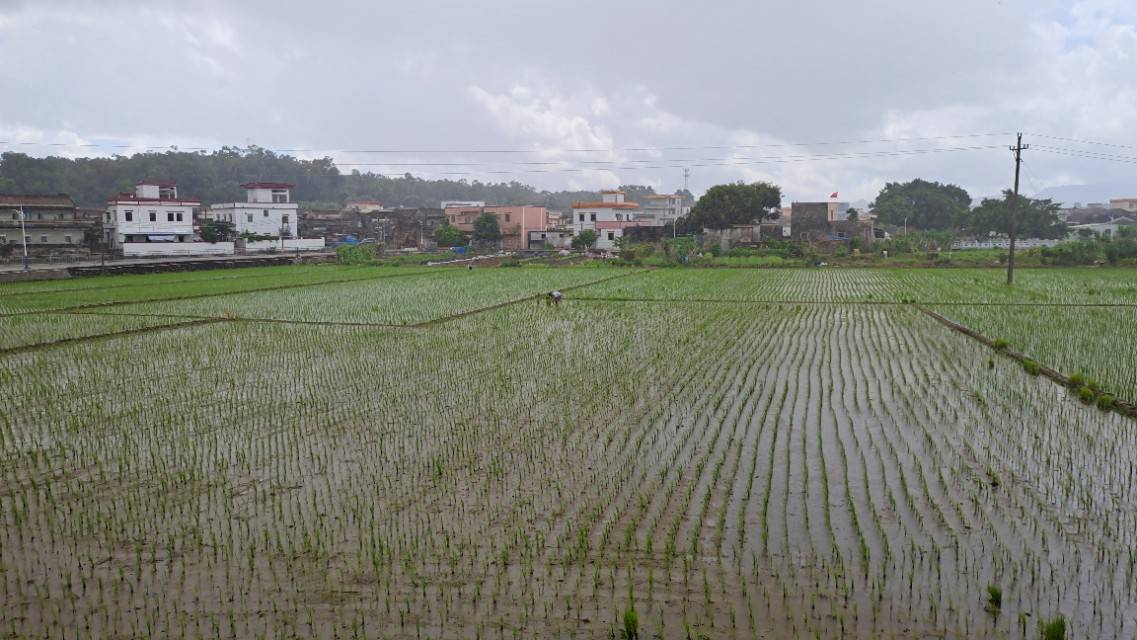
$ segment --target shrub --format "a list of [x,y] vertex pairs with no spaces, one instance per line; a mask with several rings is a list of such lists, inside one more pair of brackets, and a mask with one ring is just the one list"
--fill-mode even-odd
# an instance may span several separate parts
[[1070,377],[1068,382],[1068,386],[1076,389],[1086,385],[1086,377],[1080,373],[1076,373]]
[[1089,386],[1083,386],[1078,389],[1078,394],[1079,400],[1087,404],[1095,402],[1096,394]]
[[1113,408],[1115,403],[1114,395],[1106,394],[1100,394],[1097,398],[1096,404],[1098,408],[1107,411]]
[[521,262],[515,259],[503,260],[499,265],[501,267],[518,267],[523,266]]
[[1024,370],[1029,374],[1033,376],[1038,376],[1041,372],[1041,368],[1039,364],[1035,361],[1031,359],[1025,359],[1022,363]]
[[1006,350],[1009,346],[1009,342],[1005,339],[1001,338],[998,338],[993,341],[993,347],[997,350]]
[[355,245],[342,245],[336,248],[337,261],[342,264],[359,265],[366,264],[370,264],[377,258],[377,245],[371,245],[357,244]]

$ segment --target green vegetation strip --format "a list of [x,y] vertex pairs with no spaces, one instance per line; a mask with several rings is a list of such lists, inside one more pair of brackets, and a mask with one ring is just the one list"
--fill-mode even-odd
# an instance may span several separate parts
[[235,290],[218,291],[161,297],[136,299],[103,301],[43,309],[34,309],[3,313],[0,313],[0,317],[8,317],[40,313],[47,311],[71,311],[87,309],[103,308],[133,304],[159,302],[169,302],[273,291],[312,287],[335,284],[344,284],[404,277],[438,275],[431,272],[418,270],[407,273],[386,274],[363,278],[346,278],[323,280],[312,282],[292,283]]
[[1099,402],[1099,407],[1133,418],[1137,418],[1137,405],[1130,401],[1117,398],[1116,395],[1103,392],[1099,389],[1091,389],[1092,396],[1087,397],[1081,390],[1090,389],[1079,376],[1068,376],[1050,367],[1040,363],[1025,354],[1009,349],[1004,341],[989,337],[921,305],[915,305],[918,310],[948,327],[980,342],[997,352],[1022,364],[1027,371],[1033,375],[1042,375],[1063,386],[1074,390],[1082,400],[1088,402],[1107,396],[1110,402],[1103,404]]
[[59,346],[134,335],[203,325],[227,321],[222,318],[206,318],[204,319],[194,319],[183,322],[150,326],[103,333],[65,338],[44,342],[0,349],[0,356],[5,356]]

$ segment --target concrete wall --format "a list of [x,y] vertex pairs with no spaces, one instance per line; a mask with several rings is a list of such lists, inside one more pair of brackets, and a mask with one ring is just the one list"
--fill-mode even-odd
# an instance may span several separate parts
[[[39,229],[30,226],[26,231],[29,248],[39,245],[83,246],[85,230],[81,228],[49,228]],[[23,239],[18,228],[2,228],[0,232],[0,244],[22,245]]]
[[124,257],[176,256],[183,255],[232,255],[234,251],[234,243],[228,242],[207,243],[203,242],[164,242],[160,243],[125,243],[122,247]]
[[321,250],[325,248],[325,240],[322,238],[314,239],[286,239],[282,242],[278,240],[274,241],[256,241],[246,242],[245,248],[247,252],[290,251],[308,251]]

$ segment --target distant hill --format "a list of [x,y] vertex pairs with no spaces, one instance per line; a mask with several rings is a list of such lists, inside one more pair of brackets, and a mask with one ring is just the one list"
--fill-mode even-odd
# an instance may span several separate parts
[[[122,191],[132,191],[135,183],[144,180],[172,181],[177,183],[180,196],[201,199],[204,204],[242,200],[245,196],[239,185],[251,181],[280,181],[294,184],[293,198],[304,206],[338,208],[347,200],[362,199],[377,200],[387,206],[438,207],[442,200],[479,200],[491,204],[533,204],[559,210],[568,209],[575,200],[599,200],[599,193],[591,191],[545,191],[517,182],[499,183],[459,180],[428,180],[408,175],[398,178],[359,173],[341,174],[330,158],[303,160],[258,148],[240,149],[226,147],[211,153],[174,151],[99,158],[72,159],[59,157],[36,158],[20,153],[4,153],[0,158],[0,193],[67,194],[83,207],[103,207],[108,198]],[[629,201],[639,201],[654,192],[652,187],[626,186]]]
[[1037,198],[1048,198],[1060,203],[1067,207],[1072,207],[1077,203],[1083,205],[1090,203],[1107,203],[1111,198],[1128,197],[1137,197],[1137,182],[1132,183],[1102,183],[1079,185],[1064,185],[1043,189],[1033,196]]

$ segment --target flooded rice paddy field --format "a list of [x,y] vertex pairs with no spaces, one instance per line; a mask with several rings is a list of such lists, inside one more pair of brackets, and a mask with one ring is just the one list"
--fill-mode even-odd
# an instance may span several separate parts
[[[991,271],[935,271],[496,269],[385,277],[399,269],[351,270],[352,284],[333,269],[305,271],[295,287],[255,290],[292,284],[286,272],[235,284],[128,280],[118,288],[89,286],[70,312],[63,291],[18,292],[23,310],[52,306],[54,312],[1,317],[0,367],[0,632],[19,637],[334,637],[431,638],[612,637],[634,607],[643,637],[1034,638],[1041,620],[1064,615],[1072,638],[1137,637],[1137,422],[1078,402],[1064,389],[920,312],[922,304],[1002,331],[1011,343],[1044,330],[1019,302],[1043,303],[1051,317],[1080,318],[1089,299],[1119,305],[1094,312],[1125,314],[1132,271],[1025,271],[1019,289],[1006,293]],[[1116,317],[1093,318],[1064,361],[1039,359],[1068,373],[1083,349],[1108,353]],[[538,295],[591,282],[551,308]],[[1001,610],[989,607],[987,586],[1003,588]],[[96,290],[112,304],[90,308]]]

